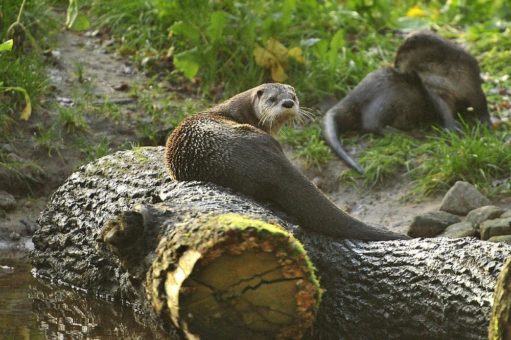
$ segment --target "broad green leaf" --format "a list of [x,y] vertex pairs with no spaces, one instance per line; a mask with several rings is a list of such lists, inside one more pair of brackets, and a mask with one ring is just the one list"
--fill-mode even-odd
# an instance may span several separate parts
[[181,35],[187,37],[190,41],[192,44],[197,45],[200,43],[200,34],[198,30],[193,26],[182,21],[177,21],[171,26],[170,30],[171,34]]
[[11,51],[13,46],[13,39],[10,39],[0,44],[0,52],[5,51]]
[[344,35],[344,31],[340,30],[338,30],[334,35],[331,40],[330,43],[330,47],[328,55],[328,61],[331,66],[333,66],[337,63],[339,50],[345,45]]
[[191,49],[193,50],[186,51],[175,55],[173,61],[175,67],[184,74],[187,78],[192,79],[196,76],[199,70],[200,65],[197,61],[196,54],[196,49]]
[[221,11],[215,11],[211,15],[210,23],[207,30],[208,35],[212,42],[219,41],[222,37],[223,32],[225,27],[229,20],[228,16],[225,12]]
[[78,4],[77,0],[69,0],[69,4],[67,10],[66,16],[66,20],[65,24],[67,28],[71,28],[78,15]]
[[78,14],[75,19],[71,27],[69,28],[75,31],[82,31],[86,30],[90,27],[90,23],[88,17],[82,14]]

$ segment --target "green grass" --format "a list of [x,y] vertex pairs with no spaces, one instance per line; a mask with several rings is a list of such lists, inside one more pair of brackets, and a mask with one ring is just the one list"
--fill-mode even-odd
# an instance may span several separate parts
[[301,127],[283,127],[279,133],[279,140],[284,143],[293,147],[296,155],[304,160],[307,166],[321,167],[327,163],[332,157],[328,147],[322,139],[321,136],[321,130],[319,124],[314,123],[309,125]]
[[[414,0],[382,1],[347,0],[342,2],[331,0],[235,1],[90,0],[81,2],[80,11],[90,16],[93,26],[113,35],[117,49],[122,55],[131,57],[154,77],[146,84],[132,86],[131,95],[138,100],[139,112],[134,113],[136,137],[156,144],[160,136],[162,127],[177,126],[183,118],[214,104],[219,94],[224,98],[261,83],[275,80],[277,64],[287,77],[278,79],[296,87],[302,105],[315,108],[328,96],[340,98],[349,91],[369,72],[392,63],[395,50],[406,32],[415,29],[433,27],[442,35],[464,44],[479,61],[486,81],[483,85],[492,115],[510,119],[511,57],[511,5],[509,1],[469,0],[418,2]],[[363,178],[349,171],[341,176],[342,180],[368,187],[384,185],[404,176],[415,183],[414,194],[421,196],[444,191],[457,180],[471,181],[491,196],[510,192],[509,167],[509,123],[496,130],[466,127],[464,138],[441,131],[430,131],[427,138],[420,140],[404,134],[393,134],[383,137],[361,137],[366,146],[358,158],[366,172]],[[27,39],[23,46],[24,53],[3,53],[0,57],[0,82],[5,86],[19,86],[27,89],[37,110],[40,99],[48,92],[43,60],[34,51],[47,45],[52,35],[44,33],[54,26],[48,13],[52,0],[29,1],[21,22],[35,36],[38,48]],[[36,144],[52,154],[58,153],[62,146],[62,129],[70,134],[80,132],[79,140],[83,139],[90,128],[84,116],[85,112],[103,115],[117,122],[124,120],[120,106],[106,99],[103,105],[92,105],[94,100],[83,64],[76,63],[73,76],[82,84],[73,96],[75,107],[58,109],[57,120],[45,128],[38,128],[34,137]],[[334,157],[322,139],[317,118],[303,127],[283,128],[278,139],[294,148],[294,153],[310,166],[321,167]],[[18,115],[24,104],[20,94],[4,93],[0,95],[0,142],[5,142],[18,123]],[[20,0],[5,0],[1,6],[4,25],[0,25],[0,41],[5,40],[8,25],[16,19]],[[104,139],[95,148],[85,142],[78,146],[86,159],[93,159],[110,152],[113,147]],[[278,50],[268,44],[270,38],[279,43],[284,52],[269,65],[257,61],[254,54],[262,49],[277,55]],[[185,101],[178,100],[158,85],[162,80],[190,95]],[[343,136],[343,143],[357,143],[362,139]]]
[[346,182],[362,184],[367,187],[375,187],[389,183],[396,180],[402,180],[403,175],[413,182],[411,196],[422,197],[444,192],[450,188],[455,182],[460,180],[469,182],[477,186],[485,193],[491,196],[509,194],[511,183],[510,175],[511,163],[511,145],[509,141],[509,127],[504,127],[497,130],[478,125],[472,127],[464,126],[464,133],[458,134],[438,129],[430,131],[425,139],[420,140],[404,134],[391,134],[381,138],[369,137],[367,146],[359,160],[365,171],[365,175],[358,175],[352,170],[346,171],[342,176],[342,180]]
[[511,183],[510,173],[511,165],[511,146],[509,142],[509,130],[505,129],[499,130],[492,130],[482,126],[466,127],[463,136],[450,132],[442,131],[436,136],[429,137],[426,143],[417,150],[418,157],[427,155],[422,162],[416,164],[411,171],[411,176],[416,182],[415,191],[423,195],[428,195],[445,191],[453,185],[458,180],[467,181],[477,186],[488,194],[510,194],[509,188],[503,187],[499,188],[492,186],[493,182],[500,179],[506,179]]

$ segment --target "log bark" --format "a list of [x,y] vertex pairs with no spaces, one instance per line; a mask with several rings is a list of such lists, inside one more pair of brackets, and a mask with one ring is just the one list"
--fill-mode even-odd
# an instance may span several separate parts
[[499,276],[494,295],[494,300],[489,330],[489,339],[494,340],[507,340],[511,339],[511,256],[506,262]]
[[[285,228],[303,243],[318,272],[321,284],[325,291],[315,324],[308,337],[322,339],[397,339],[412,338],[431,339],[452,338],[475,339],[486,338],[496,280],[505,260],[511,253],[511,246],[468,239],[434,239],[403,241],[369,242],[338,240],[306,231],[291,223],[292,219],[270,207],[211,184],[196,182],[171,182],[165,173],[162,164],[163,148],[143,148],[108,156],[81,168],[57,190],[39,220],[40,228],[34,237],[35,249],[32,256],[37,275],[77,286],[99,295],[130,302],[134,309],[146,311],[153,309],[147,299],[143,277],[147,277],[163,239],[178,225],[192,224],[201,219],[224,214],[235,214]],[[142,240],[133,248],[116,246],[115,238],[108,239],[108,226],[120,216],[137,216],[143,220],[144,230]],[[149,291],[149,300],[160,293]],[[167,331],[177,333],[168,327]]]

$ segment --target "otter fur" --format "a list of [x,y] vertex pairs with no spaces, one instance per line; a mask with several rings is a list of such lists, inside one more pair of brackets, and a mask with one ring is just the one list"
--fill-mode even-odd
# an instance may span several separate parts
[[229,188],[252,197],[259,201],[270,202],[295,219],[301,226],[317,232],[340,238],[372,240],[406,239],[406,236],[371,227],[340,210],[303,175],[291,163],[285,156],[280,145],[272,136],[285,122],[298,116],[300,111],[299,102],[292,87],[288,85],[271,83],[262,85],[241,93],[222,103],[204,112],[185,119],[169,136],[165,151],[165,164],[172,179],[183,181],[195,180],[210,182]]
[[327,143],[336,154],[349,166],[360,173],[364,173],[362,167],[347,154],[339,140],[339,133],[350,131],[368,132],[383,135],[387,126],[403,130],[409,130],[419,126],[440,123],[447,129],[460,132],[459,124],[455,118],[458,113],[465,121],[470,121],[474,118],[486,124],[490,122],[486,99],[481,87],[480,70],[476,59],[460,47],[428,31],[421,31],[409,36],[399,48],[395,60],[394,67],[381,69],[369,74],[342,100],[326,112],[323,121],[323,134]]

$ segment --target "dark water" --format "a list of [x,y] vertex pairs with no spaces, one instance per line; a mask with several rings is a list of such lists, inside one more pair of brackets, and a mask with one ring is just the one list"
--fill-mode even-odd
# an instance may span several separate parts
[[92,297],[88,297],[73,290],[54,286],[46,282],[34,278],[31,273],[31,268],[26,251],[13,250],[0,244],[0,340],[17,339],[149,339],[160,339],[166,336],[153,326],[148,326],[143,317],[133,312],[131,308],[117,303],[108,302]]

